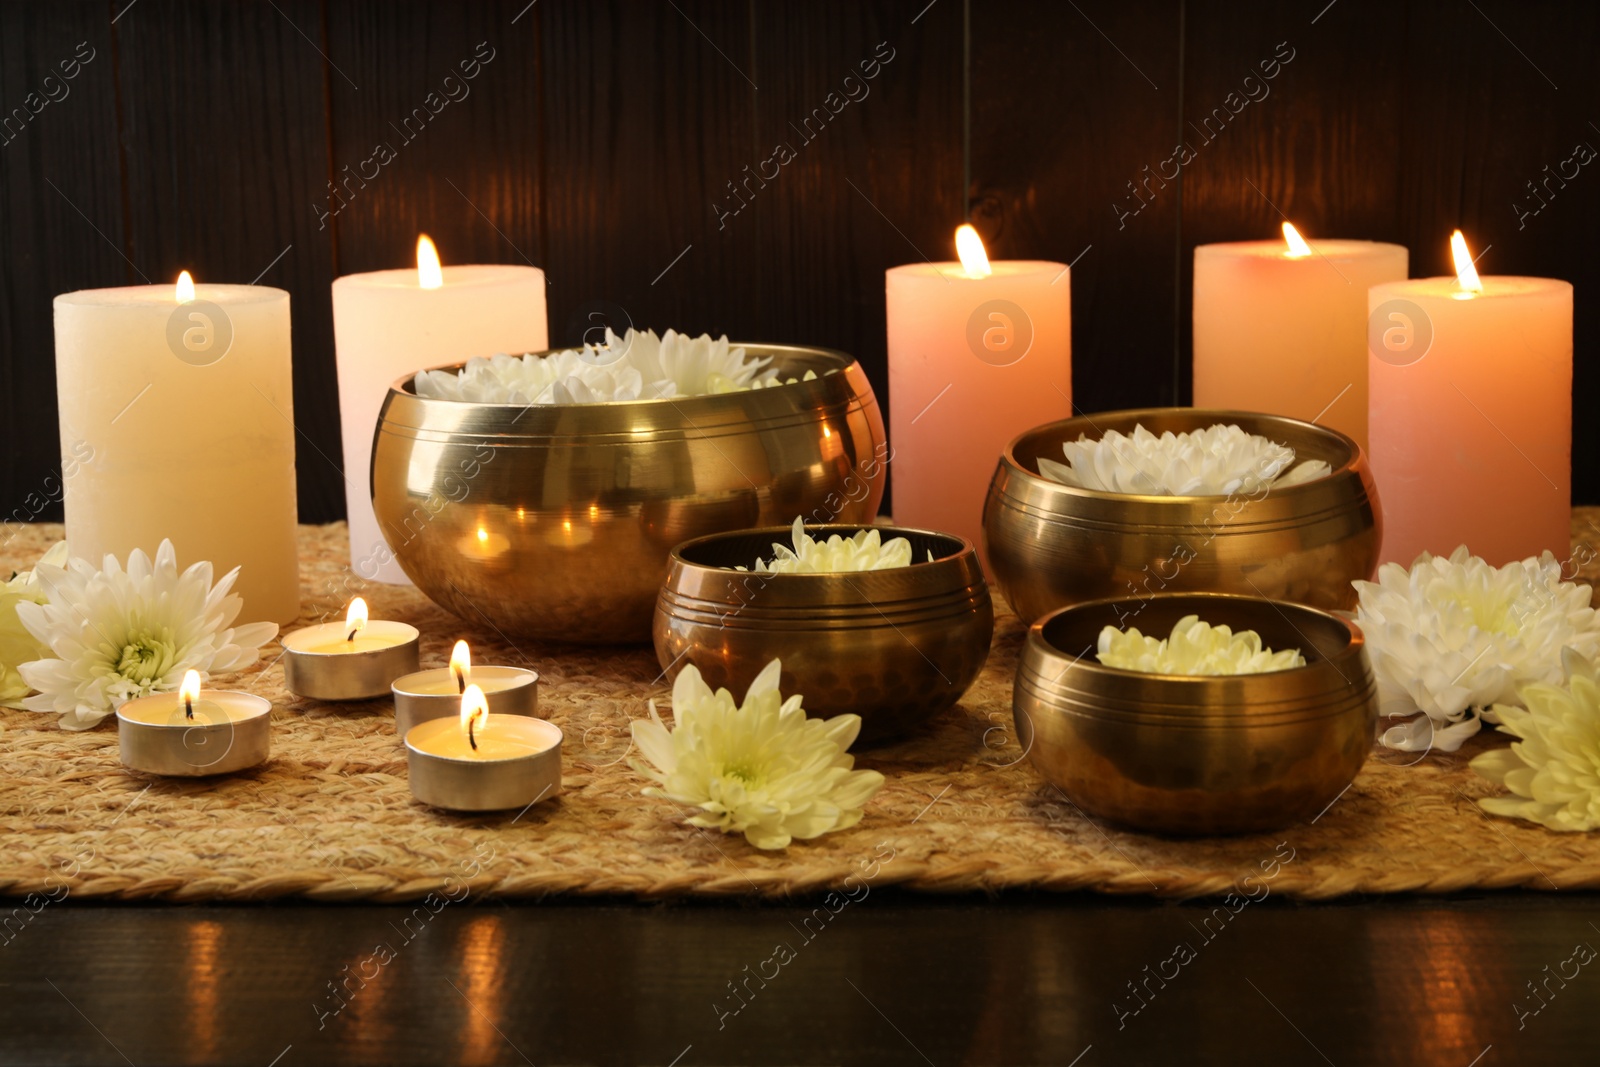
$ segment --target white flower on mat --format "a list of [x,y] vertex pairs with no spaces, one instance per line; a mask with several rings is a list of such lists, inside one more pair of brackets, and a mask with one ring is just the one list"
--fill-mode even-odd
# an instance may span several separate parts
[[[33,691],[23,679],[18,669],[21,664],[36,659],[48,651],[21,623],[16,610],[20,603],[43,603],[46,599],[33,569],[18,573],[0,588],[0,707],[23,708],[22,699]],[[67,559],[68,545],[63,540],[51,547],[40,560],[41,564],[58,566]]]
[[1405,751],[1454,750],[1480,729],[1484,710],[1496,704],[1521,705],[1518,689],[1534,683],[1557,684],[1562,678],[1562,650],[1571,647],[1590,659],[1600,653],[1600,616],[1590,607],[1591,587],[1562,581],[1560,565],[1551,553],[1494,568],[1462,546],[1447,558],[1423,553],[1409,570],[1395,562],[1380,568],[1377,582],[1355,581],[1360,600],[1357,614],[1377,681],[1381,714],[1410,719],[1381,735],[1385,746]]
[[1499,729],[1520,739],[1507,747],[1476,756],[1469,765],[1474,771],[1508,789],[1513,795],[1479,799],[1479,806],[1491,813],[1530,820],[1556,831],[1588,831],[1600,828],[1600,689],[1594,663],[1570,648],[1562,652],[1566,686],[1536,683],[1521,687],[1519,694],[1525,708],[1497,704],[1493,710],[1500,720]]
[[1272,672],[1305,666],[1304,657],[1298,649],[1275,651],[1264,647],[1260,637],[1253,629],[1234,634],[1227,625],[1212,626],[1192,614],[1180,619],[1167,639],[1144,636],[1136,627],[1123,631],[1112,625],[1105,626],[1099,635],[1097,657],[1103,665],[1128,670],[1171,675],[1237,675]]
[[[693,338],[670,329],[659,337],[652,331],[630,330],[620,338],[607,328],[603,345],[516,357],[503,354],[469,360],[460,371],[420,371],[413,380],[418,395],[431,398],[497,404],[572,404],[670,398],[732,392],[781,384],[769,358],[747,358],[745,348],[731,346],[726,336],[714,339],[708,333]],[[806,381],[817,376],[808,370]]]
[[1216,424],[1205,429],[1176,434],[1169,431],[1157,436],[1138,424],[1130,436],[1110,429],[1097,441],[1084,436],[1062,445],[1068,464],[1042,457],[1038,459],[1039,474],[1048,479],[1093,491],[1148,495],[1228,495],[1238,492],[1250,493],[1296,484],[1328,475],[1330,466],[1322,460],[1308,460],[1292,468],[1295,450],[1232,424]]
[[68,559],[63,567],[42,564],[34,571],[46,601],[17,605],[20,622],[54,656],[22,664],[21,677],[39,693],[23,702],[27,709],[59,713],[64,730],[89,729],[134,697],[177,690],[187,669],[197,669],[203,678],[248,667],[258,659],[259,647],[277,635],[276,623],[256,623],[230,629],[243,604],[240,597],[228,594],[239,572],[236,567],[213,586],[211,562],[195,563],[179,574],[173,545],[164,539],[153,562],[141,549],[131,553],[125,569],[114,556],[106,555],[101,570],[80,559]]
[[883,543],[878,529],[860,530],[848,539],[836,533],[821,543],[804,533],[803,517],[796,517],[792,527],[793,550],[780,543],[773,543],[775,558],[770,562],[758,559],[753,569],[757,572],[784,573],[815,573],[878,570],[911,565],[913,552],[909,540],[900,536]]
[[763,849],[785,848],[793,838],[806,840],[858,823],[864,804],[883,785],[884,777],[876,771],[853,770],[853,759],[846,751],[859,732],[860,717],[847,714],[824,720],[806,718],[799,693],[783,701],[779,694],[780,660],[773,659],[751,685],[740,707],[726,688],[713,692],[692,664],[676,678],[672,700],[674,728],[669,732],[651,701],[649,719],[632,722],[632,734],[646,763],[631,760],[633,768],[660,785],[645,788],[644,795],[669,799],[699,809],[688,821],[693,825],[743,835],[750,844]]

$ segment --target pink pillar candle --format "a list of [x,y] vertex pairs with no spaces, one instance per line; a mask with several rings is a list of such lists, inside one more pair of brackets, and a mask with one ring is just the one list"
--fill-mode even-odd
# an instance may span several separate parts
[[1389,283],[1372,287],[1368,297],[1374,323],[1369,343],[1371,464],[1384,510],[1382,561],[1409,565],[1422,550],[1445,555],[1462,543],[1495,566],[1550,550],[1564,560],[1570,548],[1573,289],[1568,282],[1532,277],[1483,277],[1481,292],[1465,291],[1456,278],[1442,277]]
[[1254,411],[1317,422],[1353,437],[1363,448],[1368,448],[1367,293],[1371,286],[1407,278],[1409,250],[1399,245],[1357,240],[1314,240],[1293,248],[1285,241],[1258,241],[1203,245],[1195,249],[1193,310],[1194,406]]
[[893,513],[897,524],[958,534],[982,548],[982,508],[1000,453],[1013,438],[1034,426],[1071,416],[1070,276],[1066,265],[1043,261],[998,261],[986,277],[955,262],[913,264],[889,269],[886,280]]

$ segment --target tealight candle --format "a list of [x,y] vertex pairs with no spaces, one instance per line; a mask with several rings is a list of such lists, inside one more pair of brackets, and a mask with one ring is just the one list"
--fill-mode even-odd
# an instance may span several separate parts
[[283,637],[286,686],[298,696],[330,701],[365,700],[385,696],[395,678],[417,671],[419,664],[418,647],[419,631],[405,623],[369,619],[366,602],[359,596],[352,601],[345,622],[319,624],[291,632]]
[[187,671],[179,693],[156,694],[126,702],[118,711],[120,760],[128,769],[169,776],[197,777],[230,773],[258,765],[270,756],[270,701],[250,693],[201,689],[198,671]]
[[473,666],[466,641],[458,641],[453,650],[449,667],[419,671],[396,679],[391,687],[394,698],[396,732],[402,737],[420,723],[457,714],[461,698],[469,684],[476,684],[484,691],[491,713],[535,717],[538,713],[537,671],[505,666]]
[[410,783],[414,797],[430,806],[457,811],[491,811],[525,807],[561,792],[561,730],[545,720],[520,716],[490,715],[486,695],[477,684],[469,684],[459,700],[460,719],[440,718],[421,723],[405,733]]

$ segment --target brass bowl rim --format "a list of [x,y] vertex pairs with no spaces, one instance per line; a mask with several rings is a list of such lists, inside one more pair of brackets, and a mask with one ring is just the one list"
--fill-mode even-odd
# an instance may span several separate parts
[[959,543],[959,548],[949,554],[937,556],[932,560],[913,558],[911,563],[901,567],[875,570],[812,572],[771,572],[710,564],[687,558],[685,551],[724,540],[760,536],[781,540],[792,533],[792,526],[764,526],[725,531],[700,536],[675,545],[669,556],[670,564],[705,572],[756,575],[768,580],[814,580],[899,572],[957,562],[977,552],[972,542],[956,534],[923,528],[869,523],[806,524],[805,531],[813,537],[877,530],[890,536],[909,534]]
[[[1124,501],[1159,506],[1188,507],[1219,500],[1226,500],[1237,494],[1159,495],[1109,492],[1068,485],[1045,477],[1031,470],[1017,459],[1016,450],[1024,440],[1068,424],[1076,423],[1095,431],[1094,419],[1140,420],[1145,417],[1169,417],[1176,413],[1192,413],[1196,418],[1195,430],[1219,423],[1235,422],[1242,416],[1253,422],[1266,421],[1287,424],[1331,438],[1348,449],[1350,458],[1324,476],[1270,491],[1280,498],[1319,487],[1341,475],[1355,472],[1363,457],[1359,443],[1341,431],[1290,417],[1240,409],[1202,408],[1169,406],[1114,410],[1076,416],[1035,426],[1019,434],[1006,444],[999,461],[1012,477],[1023,476],[1025,484],[1041,486],[1065,495],[1100,501]],[[1199,421],[1202,416],[1209,417],[1209,421]]]
[[[1036,620],[1029,628],[1026,643],[1056,657],[1070,661],[1069,666],[1110,678],[1138,679],[1160,686],[1171,684],[1173,688],[1192,688],[1192,683],[1221,683],[1256,684],[1249,680],[1296,677],[1332,666],[1333,657],[1310,645],[1318,655],[1301,666],[1278,671],[1225,675],[1184,675],[1151,673],[1109,666],[1087,657],[1064,650],[1043,636],[1046,626],[1068,614],[1085,613],[1119,603],[1159,601],[1176,602],[1187,600],[1201,602],[1267,604],[1280,610],[1290,609],[1325,618],[1337,624],[1347,633],[1348,641],[1335,653],[1339,658],[1356,656],[1365,646],[1364,635],[1354,621],[1329,611],[1298,603],[1245,594],[1193,591],[1161,591],[1138,597],[1113,596],[1067,605],[1052,611]],[[1019,669],[1028,662],[1025,654],[1019,660]]]
[[[729,393],[696,394],[681,397],[599,401],[569,404],[542,404],[494,403],[421,396],[415,392],[414,381],[417,374],[426,371],[461,371],[473,357],[458,362],[418,369],[395,380],[389,390],[424,404],[449,405],[457,409],[541,409],[559,411],[594,409],[618,410],[643,409],[651,410],[719,397],[737,396],[768,391],[747,389]],[[827,357],[838,361],[838,366],[808,382],[795,382],[794,386],[809,385],[859,364],[859,359],[842,350],[793,344],[729,341],[730,348],[745,348],[748,354],[780,356],[802,354]],[[573,349],[570,345],[533,352],[519,353],[516,358],[526,355],[546,356]]]

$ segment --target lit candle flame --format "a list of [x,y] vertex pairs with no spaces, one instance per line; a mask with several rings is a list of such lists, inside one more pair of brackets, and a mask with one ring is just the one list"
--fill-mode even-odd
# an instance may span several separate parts
[[479,526],[476,532],[477,539],[480,545],[486,545],[489,539],[489,534],[485,527]]
[[437,289],[443,286],[442,268],[437,250],[433,242],[426,234],[418,236],[417,251],[418,283],[422,289]]
[[483,690],[475,684],[469,684],[462,694],[461,705],[461,727],[467,735],[471,748],[476,751],[478,747],[476,736],[486,725],[488,714],[488,704]]
[[964,224],[957,228],[955,239],[958,255],[966,274],[973,278],[981,278],[991,276],[992,270],[981,237],[970,224]]
[[366,627],[369,616],[367,604],[362,597],[355,597],[349,605],[346,619],[347,641],[354,641],[356,634]]
[[468,686],[468,680],[470,676],[471,664],[469,646],[464,640],[458,640],[455,644],[450,659],[450,669],[458,685],[458,692],[464,693]]
[[175,293],[176,303],[185,304],[191,302],[195,299],[195,286],[190,272],[185,270],[180,273],[176,283]]
[[1471,255],[1461,231],[1456,229],[1451,236],[1451,247],[1459,288],[1468,293],[1482,293],[1483,284],[1473,262]]
[[1311,255],[1313,251],[1294,226],[1286,220],[1282,225],[1282,230],[1287,247],[1286,257],[1291,258],[1303,258]]
[[180,687],[180,698],[184,706],[186,719],[193,719],[193,704],[199,700],[201,688],[200,673],[196,670],[190,669],[185,674]]

